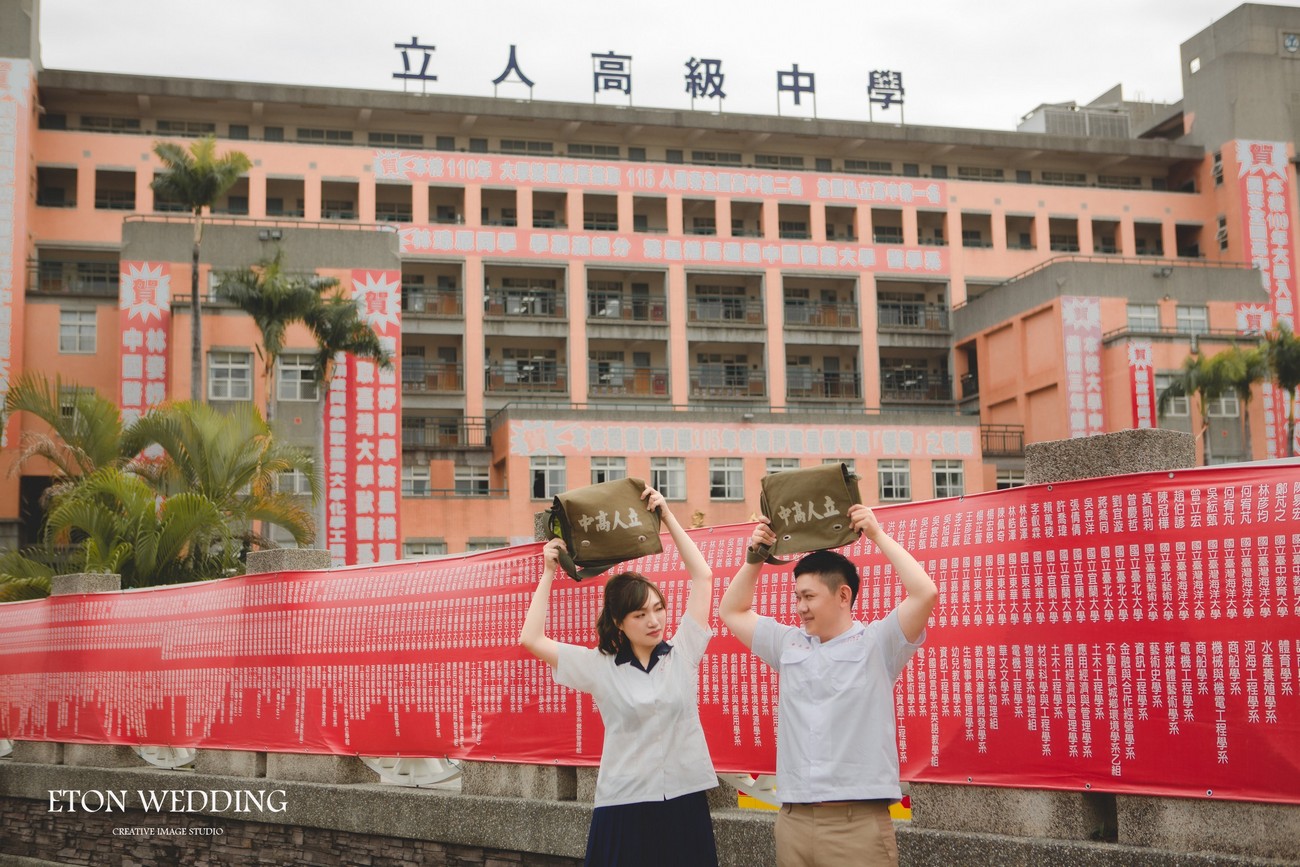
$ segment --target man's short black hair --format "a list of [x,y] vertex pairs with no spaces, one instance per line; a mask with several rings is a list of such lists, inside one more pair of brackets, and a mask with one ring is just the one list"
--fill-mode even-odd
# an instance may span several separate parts
[[847,585],[851,591],[851,606],[855,603],[859,591],[860,581],[857,569],[849,559],[834,551],[828,550],[819,550],[806,555],[796,563],[793,572],[795,578],[805,574],[818,575],[832,593],[836,593],[840,585]]

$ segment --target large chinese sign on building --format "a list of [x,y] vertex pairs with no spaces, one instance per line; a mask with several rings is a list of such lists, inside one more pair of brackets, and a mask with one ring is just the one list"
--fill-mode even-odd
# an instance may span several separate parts
[[[942,593],[925,641],[895,689],[899,748],[906,779],[1300,803],[1300,463],[1277,466],[1190,470],[1025,488],[879,509],[883,524],[934,576]],[[461,557],[314,573],[255,576],[123,594],[55,598],[0,606],[0,737],[372,755],[441,756],[524,762],[596,764],[603,734],[592,699],[555,684],[546,666],[520,651],[516,637],[541,569],[539,547],[531,545]],[[714,620],[717,632],[701,670],[701,718],[719,771],[771,772],[778,680]],[[560,641],[592,645],[602,582],[561,582],[554,589],[547,629]],[[900,583],[873,545],[859,541],[844,549],[864,576],[858,616],[880,618],[900,601]],[[749,525],[691,531],[717,576],[731,575],[743,562]],[[671,543],[662,554],[631,563],[663,587],[673,620],[682,612],[689,583]],[[794,621],[789,571],[768,568],[759,585],[758,611]]]

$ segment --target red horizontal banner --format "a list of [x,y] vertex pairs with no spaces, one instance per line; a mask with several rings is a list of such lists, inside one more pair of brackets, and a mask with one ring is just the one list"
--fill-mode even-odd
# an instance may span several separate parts
[[[942,592],[925,645],[907,667],[895,693],[905,779],[1300,803],[1300,464],[1150,474],[1018,489],[879,509],[883,525],[931,571]],[[315,572],[249,576],[180,587],[48,599],[0,606],[0,738],[577,764],[597,764],[603,732],[592,700],[555,684],[543,665],[516,647],[517,634],[542,565],[537,544],[462,557]],[[719,771],[772,772],[777,679],[714,620],[717,633],[701,671],[701,718]],[[561,641],[592,645],[602,583],[560,581],[554,590],[547,631]],[[900,588],[884,558],[860,541],[844,550],[863,568],[860,618],[881,617],[899,601]],[[718,576],[731,575],[742,563],[748,525],[691,531]],[[630,564],[661,584],[674,617],[683,611],[688,581],[668,537],[663,554]],[[794,623],[789,571],[770,568],[758,586],[757,609]]]

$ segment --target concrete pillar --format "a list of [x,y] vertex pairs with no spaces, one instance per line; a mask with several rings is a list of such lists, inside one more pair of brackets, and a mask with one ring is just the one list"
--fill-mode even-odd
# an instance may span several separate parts
[[1026,484],[1037,484],[1151,471],[1182,469],[1196,466],[1195,443],[1193,436],[1184,432],[1156,429],[1138,429],[1121,431],[1082,438],[1027,444],[1025,459]]
[[51,596],[72,595],[86,593],[113,592],[121,590],[121,579],[120,575],[109,573],[72,573],[74,574],[59,575],[51,577]]

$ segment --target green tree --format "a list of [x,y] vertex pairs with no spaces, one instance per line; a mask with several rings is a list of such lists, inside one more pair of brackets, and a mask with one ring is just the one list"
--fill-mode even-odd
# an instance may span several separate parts
[[1300,388],[1300,340],[1286,323],[1281,323],[1278,328],[1267,335],[1264,349],[1267,362],[1273,381],[1282,392],[1287,409],[1287,427],[1286,440],[1288,457],[1295,456],[1294,444],[1296,419],[1295,396],[1297,388]]
[[1185,359],[1179,371],[1172,379],[1169,386],[1158,394],[1158,411],[1165,415],[1174,399],[1185,397],[1197,405],[1195,417],[1199,419],[1200,429],[1195,438],[1202,440],[1204,453],[1203,461],[1208,466],[1213,458],[1209,433],[1209,404],[1228,390],[1222,366],[1210,363],[1209,359],[1198,352],[1194,352]]
[[279,474],[296,470],[310,478],[313,497],[319,496],[319,481],[308,452],[276,440],[270,427],[253,404],[240,404],[225,412],[207,405],[184,402],[160,407],[141,417],[126,434],[127,449],[147,453],[152,446],[162,451],[158,459],[140,461],[134,471],[150,482],[152,488],[168,498],[190,491],[213,503],[225,522],[229,534],[247,547],[272,547],[272,541],[254,530],[257,521],[277,525],[290,532],[299,545],[309,544],[315,537],[311,515],[290,495],[276,490]]
[[1234,392],[1238,399],[1246,460],[1253,460],[1253,450],[1249,409],[1255,385],[1263,381],[1269,372],[1264,350],[1259,346],[1244,348],[1234,345],[1212,357],[1208,362],[1215,367],[1214,378],[1222,381],[1225,386],[1225,393]]
[[199,264],[203,230],[203,210],[213,205],[251,166],[249,158],[242,152],[232,151],[222,155],[217,154],[215,136],[208,136],[193,141],[188,149],[171,142],[155,142],[154,151],[166,170],[153,181],[153,189],[162,197],[185,206],[193,214],[193,235],[191,281],[191,399],[196,403],[203,401],[202,314],[199,286]]
[[[392,358],[373,328],[361,318],[355,301],[339,290],[323,297],[321,303],[315,307],[305,319],[305,323],[315,339],[317,350],[314,356],[314,367],[318,394],[317,413],[319,434],[312,447],[316,467],[324,467],[324,439],[327,430],[325,410],[327,404],[329,384],[333,376],[338,353],[346,353],[376,362],[381,368],[391,368]],[[323,530],[325,526],[324,501],[322,497],[316,510],[317,526]]]
[[219,290],[223,298],[251,316],[261,335],[261,344],[256,347],[267,386],[266,421],[273,421],[276,393],[276,364],[284,350],[285,333],[294,322],[305,322],[322,303],[325,293],[339,284],[335,278],[291,274],[284,270],[282,249],[277,248],[274,255],[247,268],[223,273]]
[[299,471],[311,479],[313,495],[320,490],[308,453],[276,441],[254,405],[243,405],[226,414],[204,404],[184,403],[159,407],[124,429],[117,407],[92,390],[53,384],[34,374],[18,378],[5,403],[8,410],[33,413],[47,423],[51,431],[25,433],[22,460],[45,456],[52,464],[57,479],[47,498],[48,514],[40,541],[27,549],[0,554],[0,602],[48,595],[50,575],[84,571],[117,571],[127,587],[216,577],[242,570],[241,555],[252,547],[271,544],[252,529],[258,521],[285,527],[301,545],[313,540],[312,516],[289,495],[276,492],[276,479],[282,472]]

